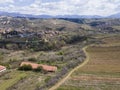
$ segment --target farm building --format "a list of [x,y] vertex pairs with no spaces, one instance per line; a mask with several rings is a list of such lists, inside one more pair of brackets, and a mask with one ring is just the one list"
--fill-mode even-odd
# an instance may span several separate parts
[[21,66],[26,65],[31,65],[32,67],[32,69],[37,69],[39,66],[42,67],[43,70],[49,72],[53,72],[57,71],[57,67],[56,66],[52,66],[40,64],[38,64],[30,62],[23,62],[19,65]]
[[2,72],[6,70],[6,67],[0,65],[0,72]]

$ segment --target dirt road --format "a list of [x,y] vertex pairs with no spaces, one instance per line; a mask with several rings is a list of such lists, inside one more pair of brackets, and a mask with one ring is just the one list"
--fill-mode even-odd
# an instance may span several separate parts
[[48,90],[55,90],[61,85],[70,77],[73,72],[82,67],[86,64],[87,64],[87,63],[89,60],[89,58],[87,54],[85,49],[88,47],[84,47],[83,50],[87,57],[85,61],[81,64],[73,69],[62,79],[56,84]]

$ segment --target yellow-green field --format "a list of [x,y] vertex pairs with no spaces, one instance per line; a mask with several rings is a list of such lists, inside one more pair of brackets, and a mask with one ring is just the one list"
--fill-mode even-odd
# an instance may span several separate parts
[[14,72],[11,72],[6,75],[1,76],[0,79],[0,90],[4,90],[8,89],[8,88],[16,83],[20,80],[26,77],[28,75],[25,73],[16,71],[12,71]]
[[111,41],[110,41],[111,39],[107,39],[109,38],[103,40],[107,43],[103,45],[92,46],[88,46],[85,51],[88,58],[87,59],[89,60],[88,63],[81,68],[80,68],[72,74],[70,78],[62,85],[56,90],[120,90],[120,46],[117,44],[115,43],[120,43],[119,39],[114,39]]

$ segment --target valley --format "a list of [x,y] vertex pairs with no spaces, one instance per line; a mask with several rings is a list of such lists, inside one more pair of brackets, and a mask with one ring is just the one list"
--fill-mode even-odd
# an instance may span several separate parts
[[[120,29],[119,27],[120,23],[120,19],[71,19],[61,18],[57,19],[55,18],[47,19],[16,17],[12,17],[0,16],[0,65],[5,66],[6,70],[0,73],[0,89],[5,90],[55,90],[50,88],[54,87],[57,83],[61,83],[57,86],[56,90],[89,90],[90,87],[91,90],[98,89],[103,89],[105,90],[110,88],[114,88],[117,90],[120,88],[119,85],[120,81],[119,64],[120,56],[119,58],[120,50],[120,40],[119,42],[120,34]],[[22,62],[31,63],[31,65],[23,65],[23,68],[21,65]],[[56,70],[45,68],[44,66],[53,68],[53,67],[57,68]],[[34,68],[37,64],[38,68]],[[89,60],[86,62],[87,58]],[[38,67],[42,65],[43,67]]]

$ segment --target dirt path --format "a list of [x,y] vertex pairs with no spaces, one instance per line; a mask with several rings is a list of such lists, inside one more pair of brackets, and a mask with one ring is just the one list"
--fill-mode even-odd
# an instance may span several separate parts
[[[48,90],[55,90],[56,89],[61,85],[70,77],[73,72],[82,67],[86,64],[87,64],[88,60],[89,61],[88,57],[89,59],[88,55],[86,55],[87,57],[85,61],[81,64],[72,70],[62,79],[56,84]],[[85,50],[87,47],[84,47],[83,50],[85,54],[87,54]]]

